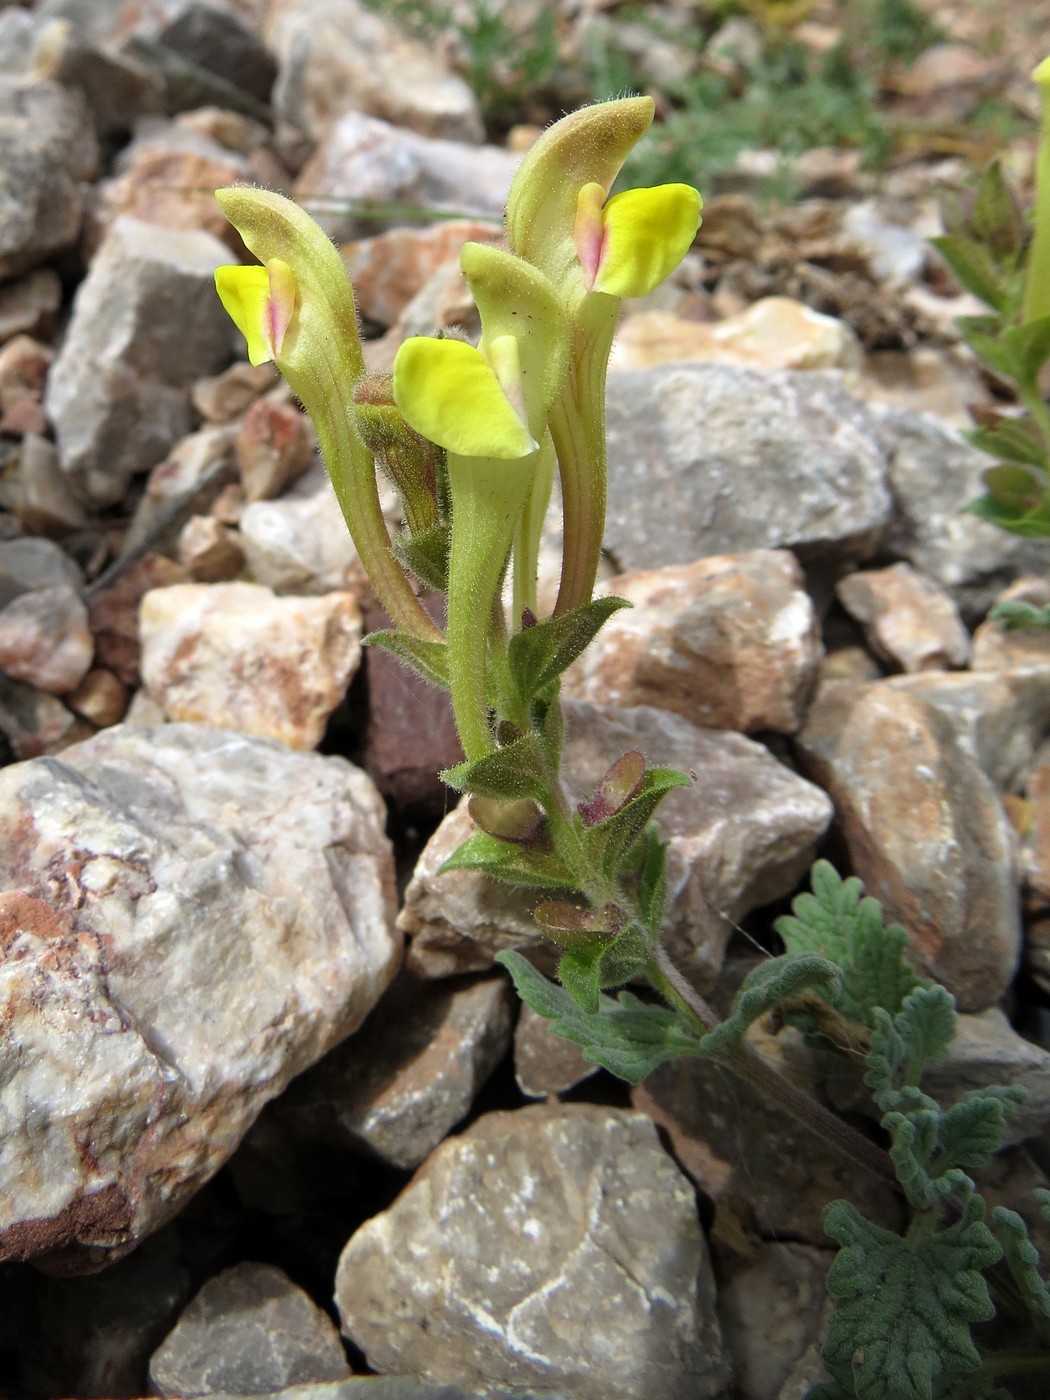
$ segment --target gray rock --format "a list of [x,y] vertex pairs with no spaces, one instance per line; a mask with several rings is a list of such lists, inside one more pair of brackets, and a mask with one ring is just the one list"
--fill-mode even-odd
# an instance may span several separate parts
[[6,675],[58,696],[75,689],[90,669],[94,653],[94,642],[88,626],[87,609],[77,590],[66,583],[21,594],[0,609],[0,668]]
[[88,528],[88,518],[60,467],[57,449],[51,441],[33,432],[29,432],[22,438],[15,471],[0,482],[0,503],[16,515],[23,528],[37,535],[62,537]]
[[970,622],[985,613],[997,593],[1020,572],[1045,572],[1045,546],[1039,541],[1015,536],[962,510],[966,503],[982,493],[981,476],[991,459],[931,416],[877,409],[871,414],[877,437],[888,458],[890,483],[894,501],[892,519],[882,545],[892,556],[904,559],[947,589]]
[[503,977],[465,984],[425,983],[404,974],[390,989],[360,1031],[300,1078],[269,1111],[287,1131],[307,1140],[346,1142],[402,1169],[416,1168],[468,1112],[475,1096],[511,1043],[510,989]]
[[360,1227],[339,1261],[335,1292],[344,1330],[380,1372],[404,1372],[437,1383],[565,1388],[578,1400],[700,1400],[725,1394],[729,1378],[714,1310],[714,1284],[691,1188],[659,1146],[653,1127],[640,1115],[588,1105],[556,1105],[488,1115],[436,1151],[391,1208]]
[[48,268],[40,268],[16,280],[0,286],[0,344],[21,333],[46,339],[51,335],[62,297],[62,288],[57,273]]
[[279,118],[313,144],[325,137],[335,122],[349,112],[363,112],[427,136],[474,143],[481,141],[483,130],[477,100],[465,82],[445,68],[433,48],[406,36],[390,18],[357,0],[274,0],[268,10],[265,35],[281,66],[272,99]]
[[244,510],[239,523],[240,539],[250,576],[279,594],[317,595],[348,588],[363,572],[335,494],[323,470],[309,471],[288,494],[276,501],[252,502]]
[[216,73],[260,102],[267,102],[278,71],[276,61],[253,28],[244,22],[243,11],[218,4],[213,0],[206,4],[195,0],[187,0],[175,6],[167,5],[169,13],[174,10],[168,22],[158,29],[157,40],[165,47],[191,63]]
[[542,1098],[567,1091],[597,1072],[598,1066],[586,1060],[580,1047],[551,1032],[548,1020],[523,1003],[520,1009],[514,1037],[514,1060],[516,1081],[521,1092],[530,1098]]
[[882,681],[868,686],[839,681],[823,687],[795,741],[801,768],[832,796],[853,869],[890,918],[899,921],[908,932],[911,955],[920,969],[944,984],[956,997],[962,1010],[979,1011],[995,1004],[1014,977],[1020,954],[1021,932],[1011,830],[996,790],[958,739],[950,719],[920,695]]
[[[406,204],[436,211],[500,220],[509,187],[520,157],[496,146],[467,146],[457,141],[427,137],[352,110],[341,116],[300,174],[295,188],[308,206],[311,196],[320,197],[319,207],[312,212],[329,236],[340,242],[358,236],[367,212],[353,207],[355,203]],[[367,231],[376,232],[376,219],[368,219]],[[353,202],[346,201],[346,190],[353,190]]]
[[[788,893],[811,860],[833,813],[827,796],[776,761],[765,748],[739,734],[700,729],[677,716],[649,707],[619,709],[569,701],[566,706],[565,774],[574,798],[588,798],[613,762],[626,751],[640,750],[653,762],[696,774],[694,786],[671,793],[657,810],[657,822],[669,846],[667,874],[668,901],[664,929],[667,946],[685,974],[709,988],[717,975],[734,922],[747,912]],[[542,944],[530,911],[534,901],[475,872],[455,871],[438,876],[438,867],[473,830],[464,804],[446,819],[425,849],[408,888],[399,923],[412,937],[409,964],[426,977],[487,968],[498,949]]]
[[224,424],[202,428],[179,441],[165,459],[152,469],[129,524],[123,543],[123,552],[128,553],[148,541],[160,551],[173,551],[181,526],[189,514],[208,510],[222,488],[236,480],[234,450],[236,426]]
[[733,1360],[739,1400],[777,1400],[781,1386],[810,1345],[820,1340],[826,1311],[825,1281],[834,1253],[795,1243],[771,1242],[759,1246],[753,1260],[732,1271],[719,1293],[719,1313],[724,1341]]
[[230,259],[228,249],[210,234],[166,229],[126,217],[118,220],[104,241],[76,295],[69,330],[48,379],[46,407],[55,428],[63,469],[90,501],[102,506],[119,501],[132,477],[159,462],[192,425],[190,391],[195,379],[222,368],[232,355],[231,325],[214,291],[213,270]]
[[1011,1107],[1006,1116],[1003,1143],[1009,1147],[1041,1133],[1050,1123],[1050,1051],[1017,1034],[1001,1010],[994,1007],[979,1014],[959,1016],[957,1033],[945,1060],[931,1064],[923,1075],[923,1089],[943,1103],[952,1104],[970,1090],[995,1085],[1019,1084],[1027,1090],[1024,1102]]
[[74,736],[76,717],[58,698],[33,686],[0,674],[0,728],[13,754],[20,759],[36,758],[59,749]]
[[175,1327],[150,1359],[149,1374],[152,1393],[170,1397],[210,1395],[221,1387],[245,1395],[255,1395],[308,1382],[339,1381],[350,1374],[343,1346],[333,1323],[291,1279],[275,1266],[249,1262],[231,1268],[210,1279],[186,1308]]
[[53,82],[0,77],[0,282],[37,266],[75,243],[80,228],[84,184],[97,173],[98,151],[88,108],[80,94]]
[[0,541],[0,602],[6,602],[22,593],[67,584],[79,592],[83,586],[83,574],[76,562],[58,545],[49,540],[30,537],[21,537]]
[[1050,729],[1050,663],[1040,665],[1018,666],[996,671],[952,673],[932,672],[915,676],[889,678],[886,685],[920,697],[934,706],[948,719],[961,746],[972,756],[990,780],[1003,792],[1020,792],[1031,770],[1040,744]]
[[369,779],[345,762],[194,724],[112,728],[52,759],[15,765],[0,772],[0,888],[2,1054],[13,1075],[0,1112],[0,1257],[48,1257],[52,1266],[73,1270],[118,1258],[165,1221],[227,1160],[264,1103],[360,1024],[393,976],[401,950],[393,926],[393,869],[381,803]]
[[868,409],[849,394],[836,374],[821,372],[759,372],[721,365],[677,365],[648,370],[610,373],[608,394],[609,492],[605,546],[620,572],[691,563],[699,557],[760,548],[792,548],[803,563],[842,565],[870,556],[889,517],[891,502],[886,480],[886,465]]

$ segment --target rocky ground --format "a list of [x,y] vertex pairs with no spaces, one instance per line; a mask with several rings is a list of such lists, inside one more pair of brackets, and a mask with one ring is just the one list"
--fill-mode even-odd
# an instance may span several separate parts
[[[466,873],[435,873],[469,826],[434,774],[457,756],[448,708],[360,638],[382,623],[318,461],[311,427],[268,367],[252,369],[212,290],[213,268],[244,251],[210,199],[214,186],[245,179],[297,194],[340,244],[355,278],[371,367],[386,368],[404,336],[474,319],[457,256],[465,239],[497,239],[508,180],[536,125],[579,99],[588,53],[614,40],[659,100],[670,133],[682,111],[666,93],[693,70],[743,84],[768,37],[758,4],[725,19],[684,0],[638,12],[599,0],[489,5],[516,40],[478,76],[477,7],[455,2],[421,32],[417,7],[311,0],[48,0],[0,6],[0,1253],[0,1396],[279,1395],[315,1400],[448,1400],[531,1393],[588,1400],[790,1400],[820,1376],[828,1200],[845,1196],[891,1228],[902,1216],[894,1194],[821,1148],[780,1111],[699,1062],[672,1063],[629,1092],[518,1007],[493,953],[538,945],[526,904]],[[963,1029],[934,1092],[1016,1081],[1029,1090],[984,1190],[1025,1212],[1050,1163],[1050,640],[985,620],[1000,595],[1050,602],[1046,549],[962,514],[986,460],[960,436],[968,405],[999,393],[960,346],[952,318],[975,309],[930,248],[941,188],[962,188],[991,145],[986,103],[1015,120],[1005,157],[1021,184],[1030,179],[1036,106],[1026,73],[1050,47],[1046,9],[938,5],[940,32],[880,75],[877,98],[898,136],[878,169],[845,144],[786,157],[752,149],[691,175],[707,198],[699,241],[669,285],[626,312],[609,384],[610,504],[604,588],[632,601],[568,677],[568,770],[582,792],[631,747],[697,776],[660,809],[671,852],[667,942],[677,962],[717,1004],[777,941],[770,928],[820,853],[859,875],[908,930],[915,961],[957,996]],[[756,1042],[783,1070],[860,1125],[871,1118],[858,1080],[818,1060],[791,1031],[764,1027]],[[833,46],[849,16],[829,4],[795,14],[794,40],[818,53]],[[516,75],[543,25],[549,66],[530,89]],[[554,517],[545,556],[548,586],[558,565]]]

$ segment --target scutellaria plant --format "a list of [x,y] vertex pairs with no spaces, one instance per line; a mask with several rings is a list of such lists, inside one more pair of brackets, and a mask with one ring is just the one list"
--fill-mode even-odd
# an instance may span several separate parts
[[[1012,1093],[988,1089],[945,1111],[917,1088],[923,1063],[943,1053],[955,1029],[951,998],[917,978],[903,959],[904,931],[884,925],[877,905],[823,863],[814,869],[814,890],[779,927],[788,952],[760,963],[746,978],[726,1019],[718,1019],[660,946],[665,902],[665,846],[652,819],[662,796],[691,779],[634,751],[621,755],[586,800],[572,802],[563,782],[560,677],[624,601],[593,595],[604,527],[607,465],[604,414],[607,366],[621,297],[645,295],[674,270],[692,243],[700,219],[701,196],[684,183],[610,194],[621,166],[654,117],[649,98],[628,98],[584,109],[553,125],[524,158],[507,201],[508,250],[467,243],[460,264],[481,316],[479,344],[451,335],[407,339],[387,376],[366,375],[352,289],[341,256],[307,215],[279,194],[239,187],[218,191],[220,205],[260,264],[219,268],[217,291],[245,338],[252,364],[273,359],[315,423],[324,460],[362,563],[394,627],[367,637],[449,692],[465,760],[441,776],[467,799],[475,830],[443,868],[477,871],[527,892],[539,931],[560,950],[555,983],[518,952],[500,954],[523,999],[591,1060],[632,1083],[678,1056],[714,1060],[763,1091],[867,1170],[901,1187],[915,1214],[907,1236],[881,1230],[842,1201],[828,1207],[826,1230],[843,1245],[828,1285],[839,1307],[826,1336],[827,1396],[931,1400],[977,1372],[973,1395],[993,1395],[1010,1359],[979,1354],[969,1333],[993,1309],[983,1274],[1006,1253],[1015,1294],[1041,1340],[1050,1308],[1020,1216],[998,1221],[1001,1244],[984,1224],[983,1206],[964,1170],[994,1152]],[[863,1056],[891,1149],[887,1153],[771,1068],[747,1044],[750,1025],[775,1010],[822,1044]],[[552,615],[537,616],[537,546],[556,471],[563,501],[563,559]],[[379,471],[388,475],[401,497],[404,530],[392,543],[379,506]],[[439,629],[418,599],[421,587],[446,593],[446,625]],[[664,1004],[623,989],[629,983],[656,991]],[[509,569],[512,599],[509,615],[502,599]]]

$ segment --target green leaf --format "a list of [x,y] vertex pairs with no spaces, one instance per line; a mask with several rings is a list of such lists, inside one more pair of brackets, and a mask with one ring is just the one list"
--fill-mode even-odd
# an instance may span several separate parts
[[395,630],[382,630],[367,634],[363,639],[363,645],[375,646],[392,653],[424,679],[448,690],[447,648],[444,643],[421,640],[407,633]]
[[989,612],[988,618],[1002,623],[1006,631],[1028,628],[1050,629],[1050,605],[1040,608],[1021,600],[1005,600],[996,604]]
[[812,894],[801,894],[792,903],[793,914],[780,917],[774,926],[790,952],[820,954],[836,964],[842,975],[828,1003],[845,1019],[859,1025],[872,1027],[875,1008],[882,1007],[895,1014],[908,994],[923,983],[904,959],[908,936],[899,924],[883,924],[880,902],[870,897],[862,899],[863,885],[855,876],[843,880],[828,861],[817,861],[811,871]]
[[1038,506],[1043,496],[1043,485],[1030,470],[1020,465],[1003,463],[985,470],[982,475],[982,480],[990,496],[1008,507],[1027,512]]
[[1029,416],[1014,418],[997,415],[994,422],[982,425],[966,434],[972,444],[991,455],[1022,465],[1046,468],[1046,453],[1037,427]]
[[942,1172],[931,1171],[928,1166],[936,1148],[940,1111],[931,1099],[931,1106],[914,1110],[908,1114],[897,1112],[887,1113],[882,1120],[882,1126],[891,1136],[890,1154],[899,1181],[911,1206],[917,1210],[927,1209],[950,1196],[973,1188],[969,1179],[959,1168],[949,1168]]
[[566,951],[558,963],[557,976],[563,987],[584,1012],[590,1015],[598,1015],[601,998],[601,965],[605,949],[601,942],[592,939],[589,944]]
[[836,1201],[825,1211],[824,1229],[842,1246],[829,1272],[826,1286],[838,1305],[829,1322],[823,1353],[824,1363],[837,1382],[865,1400],[933,1400],[935,1388],[943,1379],[977,1370],[981,1361],[970,1335],[971,1324],[990,1319],[994,1311],[982,1271],[997,1262],[1003,1252],[984,1223],[984,1202],[976,1195],[967,1196],[961,1220],[938,1232],[916,1232],[905,1239],[868,1221],[849,1202]]
[[1001,342],[1017,365],[1016,377],[1025,385],[1034,385],[1042,368],[1050,357],[1050,315],[1046,315],[1009,328],[1002,333]]
[[548,618],[518,632],[511,638],[508,649],[508,661],[512,680],[522,699],[526,703],[552,683],[587,647],[607,619],[615,612],[632,605],[625,600],[613,597],[603,597],[556,617]]
[[1013,1106],[1026,1098],[1024,1087],[1015,1085],[1006,1087],[992,1086],[971,1091],[942,1113],[939,1126],[939,1147],[938,1168],[943,1169],[953,1166],[973,1169],[982,1166],[1002,1148],[1006,1113]]
[[747,975],[736,996],[729,1016],[703,1039],[703,1054],[715,1056],[732,1056],[737,1052],[750,1025],[780,1003],[793,1000],[805,991],[815,991],[826,998],[839,980],[839,972],[834,963],[819,955],[790,953],[763,961]]
[[917,987],[908,997],[894,1019],[895,1028],[904,1049],[903,1070],[906,1084],[917,1085],[923,1069],[929,1062],[946,1058],[956,1031],[957,1022],[954,998],[943,986]]
[[1019,366],[1002,341],[1002,325],[993,318],[979,317],[957,317],[956,325],[966,342],[978,357],[992,369],[1010,379],[1017,379]]
[[638,905],[652,938],[658,938],[661,931],[666,900],[666,862],[668,843],[662,841],[654,823],[644,829],[643,838],[645,848],[637,892]]
[[1027,1225],[1018,1213],[1004,1206],[998,1206],[992,1210],[992,1219],[1010,1272],[1017,1286],[1036,1333],[1045,1344],[1050,1343],[1050,1289],[1039,1273],[1040,1257],[1039,1252],[1029,1237]]
[[1034,510],[1027,511],[1022,507],[1000,501],[991,495],[985,495],[967,504],[966,511],[1009,532],[1028,538],[1044,538],[1050,535],[1050,512],[1045,504]]
[[393,552],[406,567],[430,588],[442,593],[448,592],[448,563],[451,535],[451,527],[441,523],[414,535],[400,534],[392,544]]
[[530,733],[518,738],[477,760],[464,762],[440,773],[442,780],[456,790],[498,799],[518,799],[530,797],[542,802],[548,798],[549,777],[538,742]]
[[977,186],[972,215],[972,225],[979,241],[987,246],[993,257],[998,259],[1017,258],[1023,248],[1026,233],[1024,220],[1018,199],[1003,175],[1001,162],[997,157],[986,168]]
[[636,1085],[667,1060],[700,1054],[701,1038],[685,1027],[669,1009],[644,1003],[629,992],[622,992],[617,999],[600,994],[598,1014],[584,1012],[566,989],[546,979],[520,954],[507,950],[496,955],[496,961],[508,969],[520,996],[532,1009],[550,1021],[551,1032],[580,1046],[587,1060]]
[[589,855],[598,868],[611,879],[619,873],[622,861],[648,823],[661,799],[669,792],[677,788],[691,786],[692,780],[686,775],[672,768],[655,767],[646,771],[633,796],[616,812],[588,829],[585,834]]
[[[533,702],[534,720],[537,726],[543,751],[550,771],[559,772],[561,764],[561,757],[564,740],[564,713],[556,692],[549,700]],[[535,713],[539,709],[541,713]]]
[[930,243],[938,249],[962,286],[990,306],[1005,314],[1007,310],[1009,289],[1007,281],[988,250],[978,240],[959,233],[930,238]]
[[574,888],[575,882],[570,872],[564,868],[554,855],[531,846],[503,841],[481,830],[469,838],[442,864],[438,873],[459,870],[479,871],[503,883],[538,890],[563,891]]

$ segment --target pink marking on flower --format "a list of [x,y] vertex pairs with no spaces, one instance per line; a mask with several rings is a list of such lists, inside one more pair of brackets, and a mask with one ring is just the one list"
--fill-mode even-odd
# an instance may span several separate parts
[[288,264],[279,259],[272,259],[266,264],[269,281],[269,293],[264,310],[264,330],[275,361],[279,353],[296,307],[297,285],[294,273]]
[[604,250],[605,234],[602,218],[602,211],[605,200],[605,189],[595,181],[582,187],[579,191],[574,229],[574,241],[583,270],[587,290],[591,290],[599,271]]

